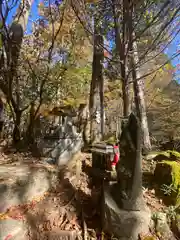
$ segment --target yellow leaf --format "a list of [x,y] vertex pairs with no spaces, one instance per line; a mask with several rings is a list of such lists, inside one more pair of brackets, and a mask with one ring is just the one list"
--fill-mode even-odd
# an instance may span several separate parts
[[0,220],[8,219],[8,215],[5,213],[1,213],[0,216]]

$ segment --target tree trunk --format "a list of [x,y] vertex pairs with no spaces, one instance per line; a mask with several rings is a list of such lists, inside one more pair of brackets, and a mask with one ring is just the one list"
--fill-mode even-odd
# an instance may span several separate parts
[[34,142],[34,129],[35,125],[34,127],[35,123],[35,108],[34,103],[31,103],[31,106],[29,116],[29,123],[25,138],[27,139],[27,143],[29,144],[33,144]]
[[0,99],[0,141],[3,137],[3,133],[4,119],[4,104],[1,98]]
[[141,77],[139,68],[137,68],[137,64],[139,63],[138,53],[137,44],[133,39],[134,34],[133,32],[132,19],[133,7],[132,7],[128,22],[129,30],[129,35],[130,55],[130,67],[132,72],[132,76],[134,93],[135,106],[136,108],[137,114],[140,120],[142,133],[143,145],[144,150],[147,151],[151,149],[151,146],[149,132],[147,117],[146,113],[146,109],[144,93],[143,82],[142,80],[136,80]]
[[100,86],[99,87],[100,103],[100,109],[101,129],[100,127],[101,131],[101,140],[105,139],[104,138],[105,128],[105,119],[104,102],[104,85],[103,68],[104,52],[103,45],[104,47],[104,43],[103,38],[102,36],[101,42],[102,46],[101,47],[103,52],[100,52],[101,56],[100,64],[99,81]]
[[[24,34],[28,20],[29,15],[33,0],[22,0],[16,13],[16,15],[12,24],[10,27],[9,32],[10,44],[9,49],[10,56],[9,54],[10,62],[10,73],[8,77],[9,82],[8,91],[8,98],[11,102],[13,100],[14,104],[12,104],[15,114],[15,124],[13,132],[13,139],[14,143],[15,143],[19,142],[21,137],[20,128],[21,116],[23,111],[19,110],[19,97],[16,98],[17,102],[15,104],[15,102],[12,98],[12,85],[14,77],[18,77],[16,75],[18,59]],[[17,93],[17,97],[18,96],[19,93]]]
[[13,134],[13,140],[14,144],[20,143],[19,142],[21,138],[20,124],[21,122],[22,111],[17,110],[16,112],[15,110],[15,120]]
[[127,38],[127,30],[126,25],[127,17],[127,13],[125,10],[125,1],[123,1],[123,27],[122,25],[123,30],[123,34],[121,34],[120,27],[121,24],[119,20],[117,19],[120,19],[121,9],[121,7],[122,5],[120,0],[113,0],[113,10],[114,18],[115,30],[115,34],[116,50],[119,55],[120,63],[120,68],[122,84],[123,102],[123,115],[124,117],[128,117],[130,112],[130,102],[129,87],[129,83],[127,73],[127,60],[125,54],[125,46]]
[[[11,65],[11,75],[13,78],[16,70],[16,69],[20,51],[23,38],[25,29],[28,22],[29,13],[34,0],[21,0],[20,4],[17,10],[16,15],[13,22],[10,27],[9,32],[9,36],[10,40],[9,45],[10,43],[9,49]],[[11,80],[10,82],[12,83],[12,79],[9,80]]]
[[[98,22],[99,18],[96,16],[94,19],[94,45],[93,56],[92,73],[92,77],[90,93],[89,109],[90,115],[90,129],[91,143],[102,139],[102,136],[101,131],[103,131],[103,128],[97,118],[97,113],[98,115],[101,111],[100,117],[101,115],[101,122],[104,117],[104,115],[102,118],[102,112],[104,113],[102,105],[103,105],[103,84],[102,67],[104,50],[103,47],[103,38],[101,34],[101,30]],[[101,95],[100,92],[100,87],[101,89]],[[101,109],[100,107],[101,104]]]
[[[146,150],[150,150],[151,149],[151,145],[149,132],[148,121],[146,112],[146,108],[144,92],[144,82],[141,80],[136,80],[134,83],[134,87],[136,90],[136,95],[138,95],[134,97],[139,98],[139,109],[138,109],[140,117],[141,123],[142,134],[143,140],[143,145]],[[135,41],[134,43],[134,57],[135,63],[136,65],[139,61],[137,49],[137,45]],[[141,76],[139,68],[136,73],[136,79],[140,78]]]

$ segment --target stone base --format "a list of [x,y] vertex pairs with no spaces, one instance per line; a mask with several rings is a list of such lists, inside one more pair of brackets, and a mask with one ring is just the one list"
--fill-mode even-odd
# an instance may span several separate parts
[[140,233],[147,233],[149,232],[149,228],[151,217],[151,213],[149,209],[148,208],[144,209],[144,207],[142,211],[128,211],[120,209],[112,197],[110,192],[111,192],[112,185],[110,186],[105,186],[104,189],[104,199],[103,210],[104,216],[102,217],[103,221],[103,225],[104,231],[109,233],[121,240],[137,240]]

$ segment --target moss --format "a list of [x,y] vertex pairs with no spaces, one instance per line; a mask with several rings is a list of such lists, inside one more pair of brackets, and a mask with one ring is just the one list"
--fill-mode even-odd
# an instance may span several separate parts
[[170,157],[173,156],[177,158],[178,159],[180,159],[180,153],[174,150],[167,150],[169,151],[165,151],[170,154]]
[[172,177],[172,182],[175,188],[178,189],[176,188],[180,187],[180,164],[174,161],[168,161],[164,160],[166,161],[161,162],[170,166],[171,166],[171,171],[172,169],[171,173]]
[[175,161],[179,159],[180,159],[180,153],[176,151],[172,150],[166,150],[168,151],[163,151],[158,153],[155,157],[154,160],[160,161],[165,160],[170,160]]
[[156,240],[157,238],[153,236],[146,236],[141,238],[143,239],[141,240]]
[[177,214],[176,217],[176,221],[175,219],[176,223],[176,227],[180,234],[180,214]]
[[104,142],[108,144],[113,144],[111,145],[116,144],[116,136],[111,134],[107,134],[109,135],[104,136]]
[[[171,181],[171,185],[174,190],[175,190],[176,194],[172,196],[174,199],[175,205],[179,205],[180,203],[180,164],[178,162],[174,161],[169,161],[165,160],[160,163],[156,165],[161,165],[162,167],[161,171],[165,170],[162,168],[166,167],[164,168],[170,168],[169,175],[170,173]],[[159,177],[161,177],[160,175]],[[165,178],[164,180],[166,180]]]

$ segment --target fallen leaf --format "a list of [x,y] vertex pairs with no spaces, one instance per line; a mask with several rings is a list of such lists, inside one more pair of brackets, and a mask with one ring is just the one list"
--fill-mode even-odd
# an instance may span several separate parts
[[0,220],[4,220],[9,218],[8,217],[7,213],[1,213],[0,216]]

